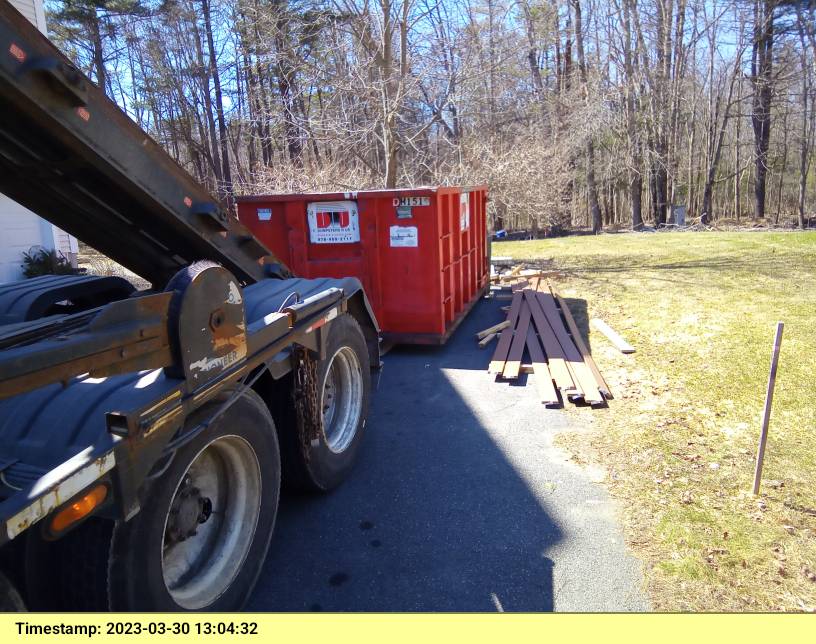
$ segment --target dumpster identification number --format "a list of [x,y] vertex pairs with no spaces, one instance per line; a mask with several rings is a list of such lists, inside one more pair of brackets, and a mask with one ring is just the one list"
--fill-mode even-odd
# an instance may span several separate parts
[[404,206],[430,206],[430,197],[404,197],[402,198],[393,198],[393,204],[395,207]]

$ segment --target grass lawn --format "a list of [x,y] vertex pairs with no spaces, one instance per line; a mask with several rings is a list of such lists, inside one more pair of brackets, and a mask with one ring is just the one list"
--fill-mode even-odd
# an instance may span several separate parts
[[[609,487],[622,504],[628,542],[642,559],[653,604],[657,610],[816,610],[816,407],[813,397],[816,360],[816,233],[664,233],[604,235],[494,244],[493,255],[524,259],[549,258],[563,275],[550,281],[568,302],[585,330],[587,317],[601,317],[638,349],[635,354],[621,355],[594,329],[588,330],[591,349],[615,396],[606,410],[573,410],[593,424],[589,434],[564,435],[559,439],[576,457],[594,460],[607,468]],[[775,324],[780,319],[785,325],[761,494],[753,498],[750,490]]]

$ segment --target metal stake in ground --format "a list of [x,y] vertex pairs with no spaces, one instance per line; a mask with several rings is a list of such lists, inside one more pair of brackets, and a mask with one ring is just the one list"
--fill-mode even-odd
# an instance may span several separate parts
[[753,494],[757,495],[759,491],[764,460],[764,456],[767,439],[768,428],[772,402],[777,370],[778,360],[784,324],[783,322],[777,322],[776,331],[769,378],[766,395],[761,432],[758,450],[753,487]]

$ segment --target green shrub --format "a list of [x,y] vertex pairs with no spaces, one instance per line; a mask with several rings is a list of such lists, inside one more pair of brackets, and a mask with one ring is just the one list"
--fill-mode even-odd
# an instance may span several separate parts
[[23,274],[26,278],[30,278],[45,275],[64,275],[77,274],[81,272],[74,268],[62,253],[54,249],[48,249],[41,247],[32,247],[29,251],[23,253]]

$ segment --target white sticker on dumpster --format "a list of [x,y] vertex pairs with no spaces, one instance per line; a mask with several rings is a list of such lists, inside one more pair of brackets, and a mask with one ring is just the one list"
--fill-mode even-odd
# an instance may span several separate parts
[[460,230],[464,231],[468,229],[470,224],[469,201],[468,194],[463,192],[460,196]]
[[271,208],[257,208],[257,214],[259,221],[267,221],[271,220],[272,212]]
[[310,235],[310,242],[314,244],[324,244],[355,243],[360,241],[360,234],[357,203],[353,201],[338,201],[336,202],[313,202],[308,204],[307,213]]
[[418,247],[418,228],[414,226],[390,226],[390,247]]

